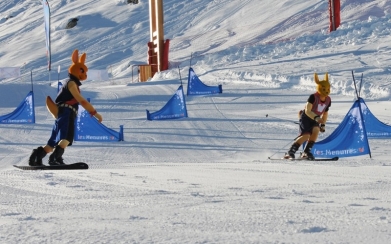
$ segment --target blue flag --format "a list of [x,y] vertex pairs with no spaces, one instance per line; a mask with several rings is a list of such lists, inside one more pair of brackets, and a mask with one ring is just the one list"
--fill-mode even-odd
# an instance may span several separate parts
[[391,138],[391,126],[384,123],[378,120],[371,112],[367,106],[362,98],[359,98],[360,104],[361,104],[361,108],[363,115],[364,120],[368,138]]
[[34,104],[33,91],[30,91],[27,95],[26,97],[14,111],[8,114],[1,116],[0,117],[0,124],[26,124],[35,123],[35,113]]
[[77,118],[75,122],[75,134],[74,141],[82,141],[105,142],[124,141],[123,128],[122,124],[120,127],[120,131],[118,132],[108,128],[93,117],[81,106],[79,104],[78,114]]
[[50,10],[49,5],[47,0],[42,0],[44,15],[44,21],[46,40],[46,53],[48,60],[48,69],[50,72],[51,68],[51,49],[50,44],[51,46],[50,37]]
[[174,119],[188,117],[185,99],[182,85],[180,85],[176,92],[166,104],[162,109],[153,113],[150,113],[149,110],[146,110],[147,114],[147,119],[150,120],[161,120]]
[[207,95],[211,94],[222,93],[222,85],[214,86],[208,86],[203,83],[195,73],[193,69],[189,67],[188,84],[187,91],[187,95]]
[[363,155],[370,154],[369,142],[368,141],[366,127],[360,105],[360,101],[357,99],[339,126],[325,139],[321,141],[315,143],[312,149],[312,153],[314,154],[315,158],[334,157],[336,156],[341,157],[350,157]]
[[57,92],[58,93],[61,89],[63,85],[61,81],[58,81]]

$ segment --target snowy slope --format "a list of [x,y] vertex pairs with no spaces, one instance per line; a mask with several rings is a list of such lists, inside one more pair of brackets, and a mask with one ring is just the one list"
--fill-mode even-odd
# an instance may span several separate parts
[[[328,33],[327,1],[260,1],[256,0],[230,1],[226,0],[164,1],[165,37],[171,40],[170,55],[171,69],[157,74],[147,83],[132,83],[132,65],[145,63],[147,58],[146,44],[149,40],[148,2],[142,0],[136,5],[126,4],[126,0],[106,1],[85,1],[57,0],[49,1],[52,14],[52,72],[47,72],[46,63],[42,5],[40,1],[0,1],[0,67],[23,67],[22,78],[0,80],[0,116],[13,111],[31,89],[30,72],[34,83],[36,123],[31,125],[0,124],[0,243],[356,243],[389,243],[391,235],[391,197],[389,193],[391,172],[389,157],[390,139],[370,140],[372,158],[367,156],[340,159],[336,162],[300,162],[270,161],[268,156],[281,157],[297,135],[297,113],[314,89],[313,74],[329,72],[332,85],[332,105],[325,133],[319,137],[325,139],[340,123],[353,103],[355,94],[351,71],[355,72],[357,80],[364,73],[361,95],[374,115],[384,123],[391,124],[389,60],[391,24],[390,20],[391,0],[342,0],[342,24],[336,32]],[[66,78],[71,54],[75,48],[87,53],[87,64],[90,69],[108,69],[111,80],[84,82],[82,92],[103,116],[103,124],[116,130],[123,124],[125,141],[112,143],[77,142],[64,153],[65,162],[86,161],[91,167],[86,171],[51,171],[29,172],[17,170],[12,165],[25,165],[32,148],[46,144],[54,120],[45,108],[45,96],[56,96],[57,66],[61,66],[60,80]],[[209,85],[223,84],[223,93],[215,96],[186,97],[189,118],[163,121],[146,121],[146,110],[157,111],[164,105],[182,83],[186,90],[189,61],[200,79]],[[80,21],[74,29],[65,30],[67,20],[78,17]]]

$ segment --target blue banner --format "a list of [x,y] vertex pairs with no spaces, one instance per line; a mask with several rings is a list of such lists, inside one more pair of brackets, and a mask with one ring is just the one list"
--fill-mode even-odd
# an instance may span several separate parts
[[0,117],[0,124],[26,124],[35,123],[35,115],[34,102],[33,91],[30,91],[27,95],[26,97],[14,111],[8,114],[1,116]]
[[185,99],[183,90],[183,86],[182,85],[180,85],[176,92],[161,110],[157,111],[153,113],[150,113],[149,110],[146,110],[147,114],[147,119],[150,120],[159,120],[176,119],[181,118],[188,117]]
[[384,123],[378,120],[371,112],[367,106],[362,98],[359,98],[360,103],[366,128],[368,138],[391,138],[391,126]]
[[50,72],[51,68],[51,50],[50,31],[50,10],[49,5],[47,0],[42,0],[44,15],[44,21],[46,40],[46,53],[48,60],[48,69]]
[[341,123],[333,132],[330,136],[323,140],[315,143],[312,149],[312,153],[314,154],[315,158],[334,157],[336,156],[341,157],[350,157],[363,155],[370,154],[370,150],[367,135],[366,127],[366,123],[364,122],[359,100],[357,100],[353,105]]
[[58,81],[57,92],[58,93],[61,89],[63,85],[61,81]]
[[83,107],[79,105],[78,114],[77,118],[75,122],[75,134],[74,141],[82,141],[105,142],[109,142],[122,141],[124,140],[123,131],[123,125],[120,126],[120,130],[121,131],[117,132],[105,126],[96,119],[89,114]]
[[222,93],[222,85],[214,86],[208,86],[203,83],[195,73],[193,69],[189,67],[188,84],[187,91],[187,95],[207,95],[211,94]]

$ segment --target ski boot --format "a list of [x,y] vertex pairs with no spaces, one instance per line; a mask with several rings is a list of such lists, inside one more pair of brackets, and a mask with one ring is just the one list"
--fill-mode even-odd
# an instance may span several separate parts
[[42,160],[47,154],[42,146],[39,147],[33,150],[29,158],[29,165],[32,166],[41,166],[43,165]]
[[48,163],[52,166],[55,165],[64,165],[63,159],[62,156],[64,152],[64,148],[59,147],[61,146],[56,146],[53,152],[49,157]]
[[284,159],[295,159],[295,154],[298,149],[299,149],[300,145],[298,143],[294,143],[286,154],[285,153]]
[[301,158],[309,160],[313,160],[315,159],[313,154],[311,152],[312,148],[315,143],[314,141],[308,141],[308,142],[301,157]]

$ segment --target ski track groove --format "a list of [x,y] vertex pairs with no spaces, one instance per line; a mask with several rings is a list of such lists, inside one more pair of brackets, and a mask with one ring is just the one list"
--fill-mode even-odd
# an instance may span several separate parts
[[[313,227],[306,224],[311,216],[320,226],[335,226],[334,222],[342,222],[347,214],[362,213],[354,217],[348,217],[349,221],[361,222],[365,216],[374,214],[384,216],[388,212],[376,214],[373,209],[379,209],[388,202],[383,193],[391,182],[378,180],[386,175],[388,171],[378,175],[360,170],[356,167],[347,167],[340,163],[340,167],[321,165],[315,167],[308,164],[298,164],[293,167],[286,164],[258,163],[242,163],[239,168],[237,162],[201,163],[153,164],[129,165],[130,170],[124,169],[96,170],[92,175],[88,171],[72,172],[29,172],[10,170],[0,171],[0,175],[3,179],[1,195],[8,195],[15,204],[2,206],[0,216],[10,224],[4,226],[4,233],[17,233],[22,230],[25,236],[30,236],[29,240],[35,240],[40,229],[59,223],[80,225],[79,229],[83,235],[77,231],[70,235],[57,230],[50,238],[54,242],[64,241],[90,243],[85,237],[92,235],[104,242],[105,238],[96,228],[83,228],[91,223],[98,223],[117,235],[124,235],[134,225],[154,224],[158,229],[168,224],[174,226],[182,226],[181,230],[182,234],[195,228],[209,216],[214,216],[213,226],[210,222],[205,228],[214,228],[218,231],[228,231],[224,222],[229,221],[230,225],[239,225],[246,230],[260,224],[259,219],[262,215],[262,223],[259,234],[266,235],[279,226],[290,222],[290,232]],[[178,208],[185,208],[191,218],[185,221],[179,217],[170,214]],[[344,193],[344,201],[330,201],[329,197]],[[356,199],[357,194],[372,189],[372,193],[365,198]],[[342,216],[331,216],[327,214],[329,208],[337,208],[341,211],[331,213]],[[17,232],[11,232],[14,227],[11,222],[23,223]],[[4,240],[16,240],[12,234],[5,234]],[[299,215],[304,206],[307,216]],[[173,236],[169,235],[169,242],[176,242]],[[36,221],[43,222],[38,228],[34,225]],[[229,217],[221,218],[228,212],[233,212]],[[370,223],[363,221],[364,227],[369,227]],[[177,167],[190,169],[177,171]],[[269,178],[277,178],[281,180],[274,181]],[[111,241],[119,241],[111,236]],[[268,214],[271,208],[274,214]],[[208,231],[202,227],[200,231]],[[285,179],[284,175],[292,176]],[[152,229],[148,234],[154,234]],[[276,216],[281,220],[275,221]],[[70,217],[65,217],[71,212]]]

